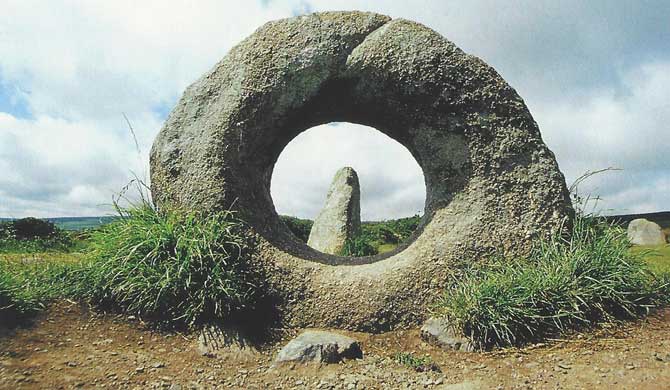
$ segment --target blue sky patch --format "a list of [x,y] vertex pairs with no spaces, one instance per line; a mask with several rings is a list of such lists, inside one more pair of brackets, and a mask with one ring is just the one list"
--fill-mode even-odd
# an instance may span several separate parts
[[168,102],[162,102],[151,107],[151,111],[161,120],[165,120],[168,116],[171,111],[174,107],[176,103],[176,98],[174,101]]
[[21,119],[32,119],[34,118],[30,110],[29,104],[23,97],[18,88],[3,82],[0,77],[0,112],[4,112]]
[[296,16],[308,14],[313,13],[314,11],[313,7],[309,3],[305,1],[301,1],[301,2],[294,7],[293,6],[292,12],[292,16]]

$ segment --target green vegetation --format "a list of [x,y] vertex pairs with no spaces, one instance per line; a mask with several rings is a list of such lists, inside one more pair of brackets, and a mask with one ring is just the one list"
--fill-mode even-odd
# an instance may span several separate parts
[[80,256],[73,251],[82,249],[84,245],[83,237],[66,232],[62,230],[49,221],[33,218],[26,218],[0,222],[0,323],[7,325],[16,323],[43,309],[49,301],[56,298],[73,294],[77,284],[72,283],[79,265]]
[[146,203],[141,206],[121,211],[120,218],[92,233],[86,261],[78,279],[80,297],[103,307],[111,306],[148,319],[175,326],[188,326],[215,319],[225,320],[234,312],[252,308],[261,291],[261,279],[249,262],[253,249],[253,243],[247,235],[243,224],[229,211],[205,215],[175,210],[158,210]]
[[69,231],[78,231],[94,229],[106,224],[113,222],[118,217],[110,216],[103,216],[101,217],[71,217],[49,218],[48,220],[53,223],[61,229]]
[[313,223],[313,221],[306,219],[302,219],[295,217],[282,215],[278,218],[286,225],[293,234],[303,242],[307,243]]
[[393,359],[398,363],[419,372],[432,371],[440,371],[436,364],[432,360],[429,356],[420,357],[416,356],[411,353],[399,352],[394,355]]
[[647,264],[650,271],[654,272],[659,277],[664,277],[664,275],[670,276],[670,244],[658,246],[635,246],[631,248],[631,251],[638,256],[641,256]]
[[74,239],[66,232],[58,228],[51,222],[45,220],[34,218],[24,218],[20,219],[0,222],[0,253],[9,253],[14,252],[31,253],[53,251],[58,251],[65,252],[70,251],[77,245]]
[[397,245],[408,239],[418,227],[422,218],[418,215],[392,220],[363,222],[361,228],[362,232],[361,235],[373,246],[378,247],[384,245],[392,244]]
[[[23,319],[41,310],[53,299],[66,298],[86,301],[103,308],[114,308],[165,324],[177,326],[192,325],[214,319],[228,319],[232,314],[252,309],[262,293],[264,280],[250,262],[254,244],[243,225],[231,212],[206,215],[166,210],[157,210],[145,202],[141,206],[119,211],[121,216],[111,218],[97,228],[78,232],[66,232],[50,221],[32,218],[0,221],[0,313],[5,322]],[[395,221],[363,223],[363,235],[347,244],[347,255],[365,256],[377,253],[374,243],[393,247],[410,235],[418,216]],[[300,239],[307,240],[313,222],[291,217],[281,218]]]
[[[251,262],[254,245],[243,224],[230,212],[207,215],[169,210],[158,210],[146,204],[121,212],[112,222],[94,230],[77,233],[65,232],[51,223],[34,219],[0,222],[0,322],[8,323],[20,321],[40,311],[53,299],[66,298],[87,301],[102,308],[112,308],[169,326],[191,326],[211,320],[227,320],[254,308],[264,291],[263,278]],[[667,303],[670,290],[670,245],[654,247],[630,247],[622,229],[595,218],[577,217],[571,238],[556,237],[539,243],[526,258],[496,259],[472,267],[439,301],[436,310],[481,347],[515,345],[606,321],[638,317],[653,308]],[[345,255],[362,256],[392,249],[409,237],[421,220],[416,216],[398,220],[363,223],[361,235],[348,243]],[[399,363],[421,371],[432,365],[430,359],[409,354],[398,354],[395,358]],[[299,238],[307,240],[312,221],[288,217],[281,218]]]
[[384,253],[389,252],[397,248],[397,244],[382,244],[377,247],[377,252],[380,253]]
[[38,311],[42,309],[42,302],[35,292],[30,290],[24,285],[24,281],[16,271],[12,269],[11,265],[5,261],[0,261],[0,324],[7,325],[5,322],[13,322]]
[[[44,220],[52,223],[60,229],[68,231],[78,231],[94,229],[103,225],[111,222],[118,217],[112,216],[101,216],[99,217],[67,217],[45,218]],[[0,218],[0,224],[13,221],[13,218]]]
[[378,253],[376,248],[370,244],[369,239],[368,241],[363,235],[347,240],[342,251],[341,256],[361,257],[366,256],[374,255]]
[[[347,243],[342,255],[358,257],[363,256],[367,256],[390,251],[394,249],[401,243],[408,239],[417,228],[421,220],[420,216],[416,215],[414,216],[392,220],[363,222],[361,226],[361,231],[359,236]],[[314,221],[288,216],[280,216],[280,219],[298,239],[306,243],[308,239]]]
[[414,216],[392,220],[363,222],[361,226],[361,232],[359,236],[347,243],[344,256],[353,256],[355,257],[373,255],[390,251],[394,249],[399,245],[407,240],[418,227],[421,220],[420,216],[416,215]]
[[176,211],[158,210],[145,203],[140,206],[120,211],[120,217],[98,229],[75,234],[64,232],[47,221],[31,219],[29,226],[38,227],[40,233],[26,236],[20,224],[11,221],[3,223],[4,231],[12,232],[11,238],[0,242],[0,316],[7,321],[15,322],[42,310],[49,301],[55,298],[69,298],[87,301],[102,308],[113,308],[170,326],[188,326],[215,319],[225,320],[232,314],[253,308],[262,290],[262,278],[250,263],[254,245],[242,222],[235,218],[232,211],[206,215]]
[[79,267],[78,259],[69,254],[66,259],[63,255],[45,254],[33,254],[29,257],[18,255],[3,255],[0,259],[0,324],[7,325],[12,325],[23,320],[45,308],[48,303],[55,298],[74,294],[73,286],[71,281]]
[[639,253],[632,251],[623,229],[608,224],[597,218],[576,217],[570,238],[554,237],[550,240],[539,242],[526,259],[497,259],[474,269],[446,292],[437,305],[438,313],[447,317],[450,323],[481,347],[517,345],[570,330],[618,319],[633,318],[646,314],[650,309],[667,303],[669,293],[667,278],[657,276],[649,272]]

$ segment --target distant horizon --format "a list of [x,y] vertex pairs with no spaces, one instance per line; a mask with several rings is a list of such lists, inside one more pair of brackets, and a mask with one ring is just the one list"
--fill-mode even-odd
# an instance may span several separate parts
[[[23,217],[8,217],[0,216],[0,220],[13,220],[27,218],[33,218],[50,220],[53,219],[66,219],[89,218],[102,218],[117,217],[120,215],[106,215],[84,216],[71,216],[49,217],[35,217],[30,215]],[[599,215],[606,217],[623,216],[637,215],[641,216],[668,213],[670,213],[670,208],[669,210],[655,211],[651,212],[633,213],[602,214]],[[386,220],[392,220],[412,217],[417,214],[394,218],[389,218],[380,220],[376,220],[370,219],[362,220],[362,222],[376,222]],[[278,213],[278,215],[283,216],[287,216],[302,219],[313,220],[313,218],[300,217],[298,216],[288,214]],[[423,212],[417,215],[423,216]]]

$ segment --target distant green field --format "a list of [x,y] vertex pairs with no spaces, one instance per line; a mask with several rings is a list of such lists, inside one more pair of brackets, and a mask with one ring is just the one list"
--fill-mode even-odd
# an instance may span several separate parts
[[52,218],[48,219],[59,227],[65,230],[80,230],[99,227],[100,226],[111,222],[118,217],[104,216],[102,217],[74,217]]
[[[102,216],[98,217],[68,217],[46,218],[45,219],[52,222],[57,226],[63,230],[76,231],[98,227],[111,222],[118,217],[108,216]],[[12,218],[0,218],[0,221],[5,221],[12,220]]]
[[[60,229],[75,231],[97,227],[113,221],[117,217],[111,216],[99,216],[97,217],[68,217],[46,218],[48,220],[56,224]],[[633,214],[604,217],[610,221],[620,224],[625,228],[630,221],[637,218],[645,218],[657,223],[668,232],[670,233],[670,211],[662,212],[642,214]],[[296,220],[298,222],[291,224],[290,228],[304,241],[306,241],[312,221],[288,216],[281,216],[285,223],[293,222],[289,220]],[[415,224],[419,219],[415,217],[377,222],[363,222],[364,226],[367,225],[374,230],[376,227],[406,221],[411,221],[409,233],[415,228]],[[380,249],[380,253],[389,249],[388,246]],[[0,218],[0,221],[10,220],[13,218]],[[294,228],[296,224],[302,225]],[[403,226],[404,230],[408,230]],[[397,226],[392,227],[397,228]]]
[[670,243],[665,245],[655,246],[635,246],[631,248],[631,251],[642,254],[645,261],[649,266],[650,270],[657,274],[670,274]]

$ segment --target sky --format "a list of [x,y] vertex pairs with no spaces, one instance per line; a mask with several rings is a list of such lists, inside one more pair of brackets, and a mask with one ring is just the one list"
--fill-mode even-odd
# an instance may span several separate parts
[[[148,154],[155,135],[186,87],[214,65],[237,43],[267,21],[316,11],[335,10],[367,10],[421,22],[494,67],[525,100],[569,184],[585,172],[611,167],[620,169],[595,176],[580,187],[581,193],[601,197],[600,208],[604,214],[670,211],[670,19],[670,3],[666,0],[611,1],[607,0],[573,1],[538,0],[512,1],[469,0],[361,1],[316,0],[202,1],[51,1],[4,0],[0,29],[0,217],[96,216],[110,214],[112,197],[134,178],[149,179]],[[426,195],[421,170],[406,149],[373,128],[347,123],[332,123],[307,130],[291,142],[279,158],[272,181],[272,197],[279,213],[313,218],[324,203],[328,186],[336,169],[349,164],[358,171],[362,190],[362,218],[369,221],[421,213]],[[137,138],[137,146],[124,116],[128,117]]]

